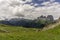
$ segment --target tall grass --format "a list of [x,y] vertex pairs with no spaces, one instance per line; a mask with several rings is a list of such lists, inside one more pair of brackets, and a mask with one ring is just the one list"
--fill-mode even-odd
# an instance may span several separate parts
[[[5,25],[0,25],[0,40],[60,40],[60,26],[59,24],[56,28],[45,31],[37,31],[40,29],[32,28],[25,28],[21,27],[17,26],[19,27],[15,26],[11,26]],[[8,31],[9,32],[4,32],[4,31]],[[2,31],[3,31],[3,32],[2,33]]]

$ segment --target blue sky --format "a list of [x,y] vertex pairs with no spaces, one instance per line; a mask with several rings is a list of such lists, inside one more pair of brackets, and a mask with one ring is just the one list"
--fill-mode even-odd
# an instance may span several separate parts
[[56,2],[60,2],[60,0],[55,0]]

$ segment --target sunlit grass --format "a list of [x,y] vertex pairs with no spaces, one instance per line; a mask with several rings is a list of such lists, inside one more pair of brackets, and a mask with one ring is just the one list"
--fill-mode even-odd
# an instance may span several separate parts
[[[44,31],[36,31],[40,29],[32,28],[27,28],[16,26],[12,26],[4,25],[0,25],[0,40],[60,40],[60,25],[59,25],[55,28],[50,30]],[[2,31],[3,31],[3,32],[2,33]],[[5,32],[6,31],[8,32]]]

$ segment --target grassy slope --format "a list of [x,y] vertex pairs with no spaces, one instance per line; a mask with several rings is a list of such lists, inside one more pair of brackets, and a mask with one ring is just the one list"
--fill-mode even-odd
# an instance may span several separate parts
[[[31,28],[27,28],[19,27],[15,27],[4,25],[0,25],[0,40],[60,40],[60,25],[53,29],[45,31],[36,31],[39,29]],[[5,31],[7,32],[4,32]]]

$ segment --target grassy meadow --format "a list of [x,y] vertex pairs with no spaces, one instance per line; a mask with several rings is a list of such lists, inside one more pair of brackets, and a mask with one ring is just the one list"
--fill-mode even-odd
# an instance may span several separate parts
[[32,28],[26,28],[18,26],[12,26],[4,25],[0,25],[0,40],[60,40],[60,26],[59,24],[56,28],[45,31],[40,31],[40,29]]

